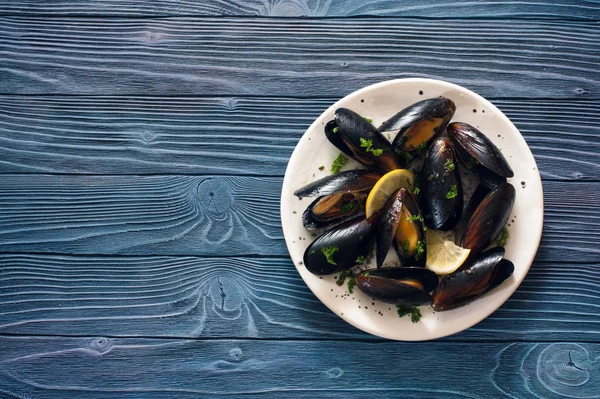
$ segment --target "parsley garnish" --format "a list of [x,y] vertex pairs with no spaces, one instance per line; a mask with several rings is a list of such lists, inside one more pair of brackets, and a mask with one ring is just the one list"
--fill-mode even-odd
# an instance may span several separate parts
[[410,250],[410,244],[408,240],[402,242],[402,249],[405,254],[408,254]]
[[419,221],[423,222],[424,220],[421,214],[419,214],[415,216],[410,216],[405,219],[408,221]]
[[507,227],[505,226],[502,231],[500,237],[496,240],[496,244],[500,246],[505,246],[509,237],[509,233]]
[[409,314],[411,315],[411,320],[413,323],[417,323],[421,318],[422,316],[420,311],[418,307],[414,306],[401,305],[397,305],[397,310],[399,318]]
[[356,283],[355,277],[353,276],[351,276],[348,281],[348,283],[347,285],[349,293],[353,293],[353,289]]
[[455,198],[458,194],[456,185],[452,185],[451,184],[450,189],[446,195],[446,198],[449,199]]
[[397,152],[398,156],[402,158],[406,163],[410,163],[414,158],[414,156],[409,152],[398,150]]
[[373,120],[372,119],[367,117],[363,117],[363,120],[364,118],[367,122],[371,123]]
[[474,168],[479,163],[476,159],[471,157],[468,162],[466,166],[470,169]]
[[332,164],[331,171],[334,175],[335,174],[339,173],[342,167],[345,166],[349,159],[345,157],[343,153],[340,152],[340,153],[334,160]]
[[320,166],[318,169],[321,171],[322,171],[326,168],[324,166]]
[[364,262],[365,258],[365,256],[361,255],[357,257],[356,262],[357,264],[361,264],[360,263]]
[[427,142],[423,142],[416,148],[415,153],[418,155],[416,156],[420,156],[423,151],[426,147],[427,146]]
[[418,195],[420,192],[420,175],[417,173],[415,173],[414,176],[414,189],[413,191],[414,195]]
[[453,160],[448,159],[445,164],[444,166],[445,170],[449,173],[455,170],[455,164],[451,161]]
[[425,241],[423,240],[419,240],[416,245],[414,253],[415,260],[417,260],[417,261],[422,257],[425,252]]
[[338,133],[339,129],[339,127],[334,127],[332,130],[333,133],[336,134]]
[[360,145],[361,147],[366,149],[366,152],[371,152],[372,154],[376,156],[380,156],[383,152],[383,150],[381,149],[377,149],[373,148],[373,144],[371,139],[366,139],[361,137],[360,140]]
[[342,212],[340,213],[347,213],[353,210],[361,208],[361,206],[359,203],[355,202],[350,202],[345,204],[344,204],[340,211]]
[[332,245],[333,246],[328,246],[321,249],[321,251],[325,257],[328,263],[335,265],[337,265],[333,258],[334,254],[339,250],[339,247]]
[[341,286],[347,278],[352,277],[354,277],[354,273],[350,270],[344,270],[340,272],[337,278],[336,283],[339,286]]
[[371,273],[369,272],[364,272],[363,275],[365,277],[369,277]]
[[430,181],[439,177],[439,173],[433,173],[427,177],[428,181]]

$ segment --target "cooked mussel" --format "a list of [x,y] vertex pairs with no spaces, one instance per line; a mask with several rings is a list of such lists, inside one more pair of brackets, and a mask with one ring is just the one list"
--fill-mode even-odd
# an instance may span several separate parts
[[421,267],[425,265],[426,257],[426,250],[424,228],[419,208],[416,200],[413,195],[409,190],[402,188],[391,195],[382,210],[376,237],[376,256],[377,266],[381,267],[391,246],[393,245],[402,264],[408,264]]
[[492,141],[476,128],[466,123],[460,122],[453,122],[447,126],[448,135],[457,149],[461,150],[459,153],[463,162],[468,166],[480,165],[500,177],[508,178],[514,176],[514,173],[499,149],[494,145]]
[[457,224],[461,217],[463,206],[463,194],[461,181],[452,146],[447,138],[437,138],[426,154],[425,161],[420,175],[421,205],[427,226],[442,230],[450,230]]
[[365,170],[352,170],[325,177],[309,184],[295,191],[294,195],[301,197],[310,197],[319,196],[307,207],[302,216],[304,227],[309,230],[314,230],[334,225],[352,217],[362,212],[368,193],[381,176],[377,173]]
[[324,275],[333,273],[350,268],[360,262],[360,259],[367,256],[375,239],[375,234],[379,213],[375,213],[370,217],[359,216],[343,223],[318,237],[307,247],[303,259],[305,267],[313,274]]
[[512,275],[515,266],[508,260],[502,259],[505,252],[503,247],[495,247],[466,262],[456,271],[444,277],[440,282],[438,287],[433,293],[433,302],[432,306],[434,310],[441,311],[450,310],[464,305],[480,297],[495,288]]
[[331,143],[347,155],[373,170],[384,173],[395,169],[399,169],[401,165],[396,156],[389,141],[369,122],[364,118],[355,112],[345,108],[340,108],[335,111],[334,120],[327,123],[325,127],[325,134]]
[[479,184],[471,196],[467,206],[464,210],[461,218],[455,229],[455,241],[456,245],[460,245],[468,223],[477,208],[483,200],[490,192],[490,188],[483,184]]
[[463,248],[471,249],[471,257],[481,252],[497,239],[509,219],[516,196],[515,188],[511,184],[507,183],[488,193],[474,211],[467,224],[463,235],[460,244]]
[[456,109],[456,105],[451,99],[441,97],[423,100],[413,104],[402,110],[383,123],[378,129],[381,132],[396,134],[392,144],[395,151],[403,158],[409,162],[414,156],[418,156],[422,150],[426,149],[432,141],[440,135],[446,127],[453,115]]
[[363,271],[355,277],[356,285],[361,291],[372,298],[387,303],[393,304],[416,305],[431,304],[432,298],[429,293],[438,285],[438,279],[435,273],[427,269],[416,267],[399,267],[397,268],[386,268]]

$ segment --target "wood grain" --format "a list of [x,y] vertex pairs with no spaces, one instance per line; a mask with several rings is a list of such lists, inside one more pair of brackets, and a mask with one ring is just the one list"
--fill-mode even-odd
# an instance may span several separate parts
[[76,18],[59,19],[9,18],[0,18],[0,94],[185,95],[217,95],[342,96],[366,85],[388,79],[404,77],[428,77],[448,80],[468,87],[487,97],[568,98],[599,98],[600,88],[597,66],[600,62],[600,38],[596,23],[489,20],[431,20],[424,23],[420,20],[363,18],[310,20],[237,18],[201,19],[178,18],[149,20]]
[[[113,97],[42,97],[0,96],[0,173],[149,174],[182,174],[283,175],[294,146],[309,125],[327,108],[335,102],[335,98],[294,99],[282,98],[188,98],[148,97],[135,98]],[[495,104],[508,115],[524,135],[534,154],[543,179],[600,180],[600,106],[597,101],[500,100],[494,100]]]
[[[103,337],[75,338],[57,338],[1,337],[3,351],[0,355],[0,387],[12,397],[127,398],[186,398],[199,397],[208,398],[228,396],[257,398],[344,397],[360,398],[376,396],[380,398],[498,398],[502,397],[535,398],[563,397],[596,398],[599,386],[597,357],[600,345],[569,342],[557,344],[551,343],[453,343],[431,342],[422,344],[314,341],[248,341],[244,340],[212,341],[125,339],[114,339]],[[425,371],[430,378],[422,378]]]
[[[216,255],[223,256],[246,255],[287,255],[280,223],[279,201],[282,178],[270,178],[214,176],[69,176],[44,175],[0,175],[0,252],[49,252],[69,254],[194,255]],[[554,260],[600,262],[599,238],[597,232],[600,204],[597,183],[549,182],[544,183],[545,207],[545,229],[537,260]]]
[[0,5],[0,15],[63,16],[69,15],[118,16],[130,16],[134,17],[147,16],[217,16],[226,15],[230,16],[323,17],[363,16],[367,15],[438,18],[465,17],[502,18],[563,18],[600,19],[600,2],[585,0],[551,1],[521,1],[517,3],[508,0],[475,2],[464,0],[455,0],[451,2],[436,0],[425,3],[417,0],[406,0],[401,2],[390,0],[367,2],[360,0],[271,0],[267,1],[253,0],[236,1],[226,0],[205,0],[200,2],[191,0],[166,0],[152,1],[112,0],[79,2],[71,0],[4,0]]
[[[307,288],[289,259],[162,257],[86,257],[14,254],[0,254],[0,333],[53,335],[194,338],[250,338],[273,339],[295,338],[310,339],[357,338],[371,340],[381,340],[361,332],[334,315]],[[594,264],[566,264],[562,262],[536,262],[518,290],[502,307],[486,320],[465,332],[448,338],[452,341],[481,341],[500,340],[539,341],[571,339],[581,341],[594,340],[600,333],[600,316],[597,311],[600,306],[600,271]],[[360,306],[352,295],[348,300],[348,307]],[[345,293],[346,288],[332,285],[338,295]]]

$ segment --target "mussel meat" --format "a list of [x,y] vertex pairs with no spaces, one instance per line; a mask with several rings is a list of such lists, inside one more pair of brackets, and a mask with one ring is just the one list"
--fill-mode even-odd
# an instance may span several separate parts
[[516,196],[515,188],[511,184],[507,183],[488,193],[474,211],[467,224],[460,243],[462,247],[472,250],[470,256],[473,256],[481,252],[497,239],[509,219]]
[[425,265],[426,257],[426,249],[424,229],[421,215],[416,200],[413,195],[409,190],[402,188],[391,195],[382,210],[376,237],[376,255],[377,267],[381,267],[391,246],[393,245],[402,264],[409,264],[422,267]]
[[376,228],[379,217],[379,213],[374,213],[371,217],[367,218],[363,216],[359,216],[341,224],[334,229],[326,232],[314,240],[307,248],[304,254],[303,261],[305,266],[311,273],[319,275],[324,275],[333,273],[350,268],[360,262],[360,259],[367,256],[374,242]]
[[503,258],[505,252],[503,247],[495,247],[466,262],[456,271],[444,277],[440,282],[438,287],[433,293],[433,302],[432,306],[435,311],[441,311],[450,310],[464,305],[484,295],[499,285],[513,274],[514,266],[511,262]]
[[397,268],[386,268],[363,271],[355,277],[356,285],[361,291],[372,298],[383,302],[392,304],[419,305],[430,304],[433,300],[429,293],[438,285],[438,279],[435,273],[427,269],[416,267],[399,267]]
[[441,134],[452,117],[456,109],[456,105],[451,99],[441,97],[422,100],[413,104],[402,110],[383,123],[378,129],[381,133],[388,132],[396,135],[393,141],[392,146],[399,156],[407,162],[427,148],[431,142]]
[[294,195],[301,197],[320,196],[310,204],[304,212],[302,216],[304,227],[309,230],[314,230],[334,225],[361,213],[364,208],[365,202],[370,190],[382,175],[366,170],[352,170],[325,177],[309,184],[295,191]]
[[355,112],[345,108],[340,108],[335,111],[334,120],[327,123],[325,127],[325,134],[331,143],[347,155],[352,158],[371,169],[383,173],[396,169],[400,169],[401,165],[396,156],[389,141],[369,122],[364,118]]
[[447,138],[437,138],[427,153],[424,165],[420,175],[421,205],[425,218],[426,224],[430,227],[442,230],[450,230],[457,224],[461,217],[464,203],[461,181],[452,146]]

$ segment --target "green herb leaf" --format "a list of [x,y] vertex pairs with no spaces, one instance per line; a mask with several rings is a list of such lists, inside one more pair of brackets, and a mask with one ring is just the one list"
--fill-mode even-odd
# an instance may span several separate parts
[[416,323],[421,319],[422,315],[419,308],[415,306],[397,305],[397,312],[399,317],[402,317],[409,314],[411,315],[411,322]]
[[414,158],[414,156],[409,152],[399,150],[396,152],[399,157],[403,159],[405,163],[410,163]]
[[364,275],[362,276],[366,277],[370,276],[371,273],[370,272],[366,272],[362,274]]
[[425,241],[423,240],[419,240],[416,245],[415,247],[414,256],[417,261],[421,259],[425,252]]
[[455,164],[451,161],[453,160],[448,159],[444,165],[445,170],[449,173],[455,170]]
[[322,171],[326,168],[324,166],[320,166],[318,169],[321,171]]
[[335,265],[337,265],[337,264],[333,258],[334,255],[339,249],[340,248],[334,245],[333,245],[322,248],[321,251],[325,257],[328,263]]
[[423,222],[424,220],[421,214],[417,214],[419,215],[411,216],[407,217],[406,220],[409,221],[419,221]]
[[361,255],[357,257],[356,262],[357,264],[361,264],[360,263],[364,262],[365,258],[365,256]]
[[476,165],[480,164],[479,163],[476,159],[471,157],[468,162],[466,166],[468,167],[466,168],[473,169]]
[[363,117],[363,120],[364,118],[367,122],[371,123],[373,120],[372,119],[367,117]]
[[402,251],[406,254],[408,255],[410,250],[410,244],[408,240],[402,242]]
[[348,278],[352,278],[354,277],[354,273],[350,270],[344,270],[340,272],[337,278],[336,283],[339,286],[343,285],[343,284],[347,277]]
[[495,244],[502,247],[506,246],[508,238],[509,238],[509,233],[507,227],[505,226],[502,231],[500,237],[496,240]]
[[333,133],[336,134],[338,133],[339,129],[339,127],[334,127],[332,130]]
[[331,173],[336,174],[340,172],[341,168],[345,166],[348,161],[348,160],[342,152],[340,152],[340,153],[334,160],[331,167]]
[[379,156],[383,153],[383,149],[377,149],[373,148],[373,146],[372,139],[366,139],[361,137],[360,140],[360,147],[365,148],[366,152],[370,152],[374,154],[375,156]]
[[446,195],[446,198],[449,199],[455,198],[458,194],[456,185],[452,185],[451,184],[450,189]]
[[376,150],[371,150],[372,153],[376,156],[380,156],[383,152],[383,150],[381,149],[374,149]]
[[353,201],[354,202],[349,202],[343,205],[340,211],[342,212],[340,213],[347,213],[353,210],[360,209],[362,205],[357,202]]
[[349,293],[353,293],[353,289],[356,284],[356,281],[354,276],[351,276],[348,281],[347,288],[348,286],[348,291]]
[[414,195],[418,195],[420,192],[420,175],[419,173],[415,173],[414,176],[414,186],[413,193]]

